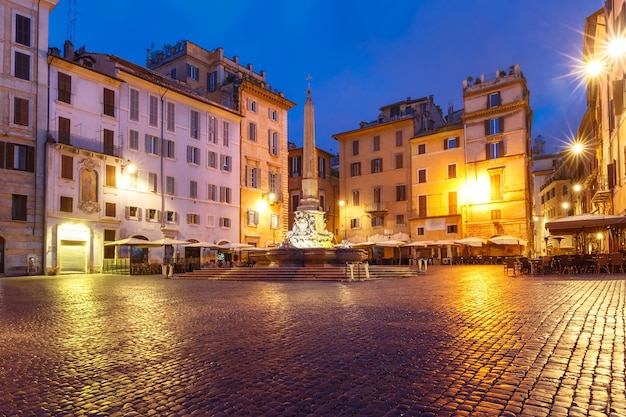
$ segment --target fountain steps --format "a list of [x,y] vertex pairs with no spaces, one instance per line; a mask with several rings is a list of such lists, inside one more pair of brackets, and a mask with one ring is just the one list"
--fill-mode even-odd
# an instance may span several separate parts
[[[318,265],[320,266],[292,267],[287,266],[275,267],[258,266],[253,268],[243,267],[221,268],[208,268],[182,274],[176,275],[175,278],[185,279],[246,280],[278,281],[287,280],[317,280],[338,281],[350,279],[350,271],[344,266]],[[415,277],[419,272],[416,266],[393,266],[369,265],[370,279],[406,278]],[[355,266],[354,273],[354,279],[365,279],[366,275],[362,266],[358,271]]]

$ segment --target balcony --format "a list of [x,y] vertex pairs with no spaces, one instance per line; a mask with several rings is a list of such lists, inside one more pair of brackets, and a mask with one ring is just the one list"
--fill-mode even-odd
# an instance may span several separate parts
[[63,133],[59,133],[58,131],[51,131],[50,135],[57,143],[69,146],[77,149],[89,151],[122,158],[123,154],[123,148],[120,146],[106,145],[102,141],[75,135],[67,135]]
[[590,183],[589,189],[591,193],[591,202],[595,204],[601,204],[605,203],[611,199],[612,193],[609,187],[608,177],[603,175],[602,176],[598,175],[595,179],[596,180]]
[[375,203],[370,203],[365,205],[365,210],[363,210],[367,213],[378,214],[382,214],[387,213],[388,209],[385,207],[383,202],[373,202]]

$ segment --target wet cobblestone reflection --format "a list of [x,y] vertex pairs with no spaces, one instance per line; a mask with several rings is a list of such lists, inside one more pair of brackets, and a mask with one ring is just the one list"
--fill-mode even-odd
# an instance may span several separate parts
[[358,416],[479,415],[526,416],[568,415],[575,416],[626,415],[624,338],[626,275],[507,277],[500,266],[438,266],[415,278],[357,282],[251,282],[167,280],[160,277],[89,275],[0,279],[0,416],[146,416],[157,415],[180,416],[256,415],[275,416]]

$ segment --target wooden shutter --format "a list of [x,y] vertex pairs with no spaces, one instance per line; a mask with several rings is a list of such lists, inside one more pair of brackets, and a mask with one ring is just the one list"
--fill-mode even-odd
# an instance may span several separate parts
[[0,169],[4,169],[6,167],[5,162],[5,149],[6,143],[4,142],[0,142]]
[[490,134],[490,120],[485,120],[484,122],[484,126],[485,136],[489,136]]
[[485,146],[486,151],[486,155],[485,158],[487,159],[491,159],[490,145],[488,142]]
[[620,115],[624,109],[624,80],[618,80],[613,82],[614,109],[616,115]]

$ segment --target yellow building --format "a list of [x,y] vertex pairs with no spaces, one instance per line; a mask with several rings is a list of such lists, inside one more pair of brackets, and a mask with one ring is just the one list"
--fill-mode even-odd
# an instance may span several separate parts
[[281,240],[288,227],[288,194],[283,191],[287,189],[288,135],[288,120],[287,111],[296,105],[267,83],[265,71],[254,72],[252,64],[242,65],[236,55],[233,59],[225,58],[223,48],[208,51],[188,41],[181,41],[160,51],[149,51],[147,67],[182,81],[210,99],[238,111],[243,117],[241,127],[241,159],[233,165],[240,167],[241,189],[240,241],[259,247],[271,246],[275,241]]
[[378,118],[370,123],[362,122],[359,129],[332,135],[339,143],[340,189],[340,198],[346,202],[341,215],[342,230],[349,241],[364,241],[374,235],[384,235],[389,237],[400,234],[410,235],[409,215],[411,208],[410,201],[411,173],[409,169],[410,139],[416,135],[430,131],[445,123],[441,110],[430,97],[416,99],[409,99],[383,107]]
[[[410,214],[411,236],[418,241],[451,241],[463,238],[463,215],[464,203],[467,199],[464,186],[466,182],[463,140],[463,126],[460,122],[434,130],[434,132],[416,136],[410,140],[411,170],[411,207]],[[442,257],[453,256],[445,252],[451,248],[444,245],[445,249]]]
[[[530,134],[532,117],[526,80],[518,65],[510,67],[508,71],[496,71],[495,77],[463,80],[466,173],[465,194],[466,198],[464,211],[465,233],[469,236],[488,238],[494,235],[507,235],[528,241],[527,251],[532,247],[531,209],[530,152]],[[522,248],[509,247],[504,254],[523,252]]]

